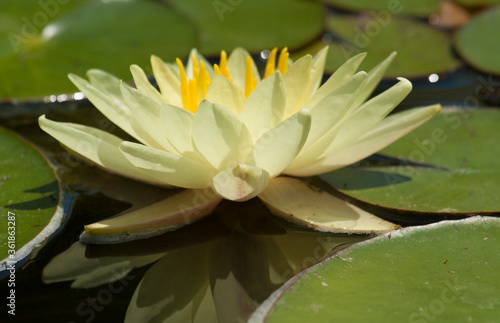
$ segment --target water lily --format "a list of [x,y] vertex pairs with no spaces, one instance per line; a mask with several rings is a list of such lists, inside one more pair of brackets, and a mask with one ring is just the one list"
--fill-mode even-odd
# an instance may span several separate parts
[[411,91],[411,83],[403,77],[391,88],[367,101],[395,54],[391,55],[368,73],[356,71],[366,54],[360,54],[350,59],[320,87],[327,51],[326,47],[313,56],[307,55],[294,62],[289,58],[286,48],[277,55],[277,49],[271,50],[262,78],[250,54],[238,47],[228,56],[222,51],[219,64],[212,66],[194,49],[185,67],[180,60],[167,64],[154,55],[151,60],[153,71],[159,90],[150,83],[144,71],[136,65],[130,66],[136,89],[100,69],[87,71],[89,81],[72,74],[68,77],[104,115],[139,142],[126,141],[99,129],[72,123],[55,122],[40,116],[39,123],[42,128],[73,152],[111,172],[156,185],[181,187],[188,190],[142,209],[86,226],[82,239],[88,242],[101,243],[118,242],[148,237],[172,230],[208,215],[221,200],[245,201],[258,196],[272,212],[287,219],[318,230],[340,232],[373,232],[389,230],[393,225],[293,177],[307,177],[335,170],[364,158],[393,142],[433,116],[440,110],[439,105],[409,110],[386,117]]

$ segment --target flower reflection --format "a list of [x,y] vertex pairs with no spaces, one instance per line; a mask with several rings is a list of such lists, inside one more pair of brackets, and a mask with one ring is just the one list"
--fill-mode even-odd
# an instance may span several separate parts
[[231,322],[246,321],[256,308],[274,291],[298,272],[320,261],[337,250],[355,242],[363,240],[367,236],[347,235],[307,231],[270,217],[262,204],[252,200],[237,207],[233,204],[223,203],[215,210],[215,216],[204,219],[192,225],[155,238],[116,245],[84,245],[77,242],[64,252],[53,258],[43,271],[43,282],[50,283],[72,280],[71,288],[87,288],[101,286],[106,289],[112,281],[117,284],[135,268],[150,265],[136,289],[127,309],[125,322]]

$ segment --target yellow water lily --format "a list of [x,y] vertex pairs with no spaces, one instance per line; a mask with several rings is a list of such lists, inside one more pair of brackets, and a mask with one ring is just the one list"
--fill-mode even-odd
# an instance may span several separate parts
[[321,49],[315,56],[307,55],[293,62],[284,48],[278,56],[277,48],[271,51],[262,77],[249,53],[238,47],[228,56],[222,51],[219,64],[212,66],[196,50],[192,50],[186,66],[178,59],[175,63],[166,63],[156,56],[151,57],[153,71],[159,90],[151,84],[143,70],[134,64],[130,69],[137,89],[100,70],[88,70],[88,81],[70,73],[69,78],[104,115],[139,142],[129,142],[98,129],[77,124],[57,122],[40,117],[40,127],[75,153],[111,172],[156,185],[182,187],[188,190],[142,209],[86,226],[83,238],[86,242],[107,243],[147,237],[175,229],[209,214],[221,200],[245,201],[257,196],[275,213],[295,222],[320,230],[344,232],[371,232],[387,230],[393,225],[291,176],[312,176],[338,169],[368,156],[396,140],[436,114],[441,107],[435,106],[413,109],[386,117],[411,91],[411,83],[403,77],[391,88],[367,101],[395,54],[391,55],[368,73],[356,71],[366,54],[360,54],[347,61],[320,87],[328,48]]

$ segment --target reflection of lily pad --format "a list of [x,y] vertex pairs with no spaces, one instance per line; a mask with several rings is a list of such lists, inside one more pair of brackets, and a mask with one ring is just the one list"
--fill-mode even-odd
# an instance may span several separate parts
[[438,11],[439,7],[439,0],[420,0],[416,1],[408,0],[359,0],[355,1],[349,0],[324,0],[325,2],[341,8],[354,11],[365,10],[376,10],[380,13],[386,13],[392,15],[401,13],[420,16],[428,16]]
[[[6,260],[20,260],[27,255],[32,246],[24,247],[21,253],[20,249],[34,238],[48,225],[56,210],[58,198],[58,185],[54,172],[41,155],[36,149],[9,131],[0,128],[0,177],[0,207],[1,211],[0,224],[0,260],[8,256],[8,250],[12,249],[8,242],[9,232],[14,232],[15,242],[16,258]],[[44,237],[56,230],[59,223],[53,223],[51,228],[45,230]]]
[[470,64],[477,69],[489,73],[500,74],[500,42],[496,39],[490,39],[489,35],[497,35],[500,27],[500,7],[496,7],[474,17],[469,24],[462,28],[458,33],[456,39],[456,48],[460,55]]
[[326,71],[332,73],[347,59],[361,52],[369,52],[360,67],[361,70],[369,70],[388,56],[392,51],[397,51],[398,55],[386,72],[387,77],[403,76],[408,77],[420,77],[435,73],[442,73],[456,68],[460,63],[453,57],[450,41],[445,33],[434,29],[426,24],[406,18],[392,17],[388,20],[384,21],[369,15],[333,15],[328,17],[327,24],[329,31],[342,39],[339,43],[332,43],[326,66]]
[[500,266],[500,252],[497,247],[500,242],[500,219],[476,217],[468,220],[443,222],[433,225],[403,229],[353,246],[338,253],[331,258],[305,271],[276,292],[256,313],[254,322],[300,322],[425,322],[429,321],[450,322],[495,322],[498,317],[500,279],[495,269]]
[[[500,151],[498,126],[500,122],[500,111],[490,109],[470,110],[462,110],[444,109],[440,114],[412,132],[383,150],[382,153],[404,160],[402,163],[383,166],[353,166],[338,170],[322,176],[322,178],[346,194],[366,202],[384,207],[414,211],[456,213],[481,212],[500,212],[500,198],[498,191],[500,180]],[[376,173],[380,175],[367,177],[367,173]],[[418,164],[412,166],[408,161]]]

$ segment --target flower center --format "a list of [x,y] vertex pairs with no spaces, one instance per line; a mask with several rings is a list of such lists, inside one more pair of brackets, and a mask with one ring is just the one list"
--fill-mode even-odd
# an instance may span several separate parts
[[[193,69],[193,76],[188,80],[182,61],[177,58],[176,62],[179,68],[180,74],[180,90],[183,107],[187,110],[195,113],[199,104],[205,97],[206,93],[211,81],[210,77],[202,61],[198,61],[194,55],[190,55]],[[288,66],[288,60],[289,54],[286,47],[281,50],[278,60],[277,67],[276,65],[277,47],[272,50],[267,61],[263,78],[270,76],[277,70],[283,75],[286,73]],[[245,75],[245,85],[244,92],[246,99],[257,85],[257,80],[254,75],[251,56],[247,56],[246,60]],[[216,75],[221,75],[232,81],[230,77],[230,71],[227,64],[227,55],[224,50],[221,53],[219,64],[214,64],[214,71]]]

